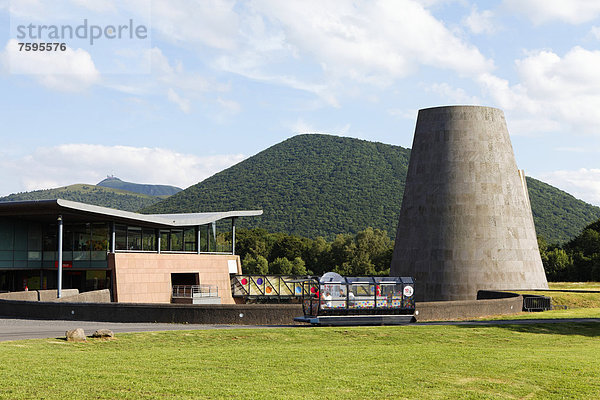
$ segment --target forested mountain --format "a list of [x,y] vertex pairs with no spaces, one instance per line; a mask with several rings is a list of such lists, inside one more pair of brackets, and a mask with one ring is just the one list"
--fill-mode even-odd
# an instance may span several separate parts
[[123,190],[131,192],[143,194],[151,196],[170,196],[183,190],[178,187],[166,185],[140,184],[122,181],[122,180],[114,176],[110,176],[96,184],[99,186]]
[[0,198],[0,201],[13,201],[36,200],[55,199],[59,198],[74,201],[128,211],[136,211],[143,207],[147,207],[163,199],[158,197],[129,192],[123,190],[101,187],[93,185],[76,184],[68,186],[52,189],[19,193]]
[[573,281],[580,282],[600,280],[600,220],[599,220],[585,227],[583,231],[573,239],[561,246],[553,245],[549,245],[543,240],[539,240],[540,252],[548,280],[553,281]]
[[600,208],[582,201],[563,191],[536,179],[527,176],[528,190],[535,224],[537,233],[543,237],[550,243],[562,243],[568,241],[578,234],[590,223],[600,218]]
[[[160,213],[264,209],[263,216],[239,220],[242,227],[260,227],[272,232],[284,232],[312,238],[323,236],[329,239],[340,233],[354,234],[368,227],[384,230],[393,238],[400,209],[410,154],[410,150],[402,147],[356,139],[318,134],[296,136],[273,146],[163,201],[142,211]],[[563,242],[575,236],[588,224],[600,217],[600,208],[590,205],[538,180],[528,178],[529,191],[537,232],[551,242]]]

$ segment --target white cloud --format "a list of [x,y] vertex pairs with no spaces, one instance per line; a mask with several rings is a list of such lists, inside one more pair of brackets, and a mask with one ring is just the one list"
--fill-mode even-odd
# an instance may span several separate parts
[[273,24],[282,30],[289,45],[300,52],[314,57],[324,70],[362,82],[387,83],[391,79],[407,76],[422,64],[452,70],[464,75],[489,71],[492,67],[492,62],[484,57],[475,47],[463,42],[419,4],[413,1],[398,1],[390,0],[343,2],[324,2],[316,0],[297,2],[284,2],[268,0],[255,0],[252,5]]
[[562,57],[554,52],[546,50],[535,51],[515,62],[520,82],[511,86],[508,81],[490,74],[482,74],[476,79],[485,92],[502,108],[511,111],[520,118],[528,119],[532,122],[537,120],[538,130],[556,130],[561,127],[577,132],[589,134],[600,134],[600,121],[597,117],[597,113],[600,108],[600,51],[592,51],[576,46],[570,50]]
[[495,25],[493,20],[494,14],[491,10],[485,10],[481,12],[478,11],[476,5],[472,9],[470,14],[462,20],[463,25],[469,28],[473,33],[478,34],[483,34],[481,33],[489,34],[494,33],[497,29]]
[[229,114],[236,114],[240,112],[241,108],[240,104],[232,100],[228,100],[224,99],[220,98],[217,98],[217,103]]
[[[89,144],[66,144],[52,147],[37,148],[31,154],[18,158],[0,160],[0,166],[6,175],[19,177],[18,187],[26,191],[51,188],[77,183],[96,184],[108,174],[113,174],[125,180],[141,183],[166,184],[178,186],[184,188],[199,182],[220,171],[243,160],[245,156],[241,154],[232,154],[201,156],[179,153],[168,149],[143,147],[93,145]],[[10,188],[2,188],[6,195],[6,190],[14,190],[14,185]]]
[[330,134],[342,136],[347,136],[350,134],[351,124],[349,123],[343,125],[339,125],[331,127],[327,129],[322,129],[316,128],[313,124],[309,123],[302,118],[298,118],[294,123],[287,124],[286,128],[290,129],[293,134],[300,134],[315,133]]
[[190,101],[187,99],[183,98],[176,93],[172,88],[169,88],[167,95],[168,100],[178,105],[181,110],[185,113],[189,113],[191,108]]
[[292,124],[291,125],[291,131],[295,134],[313,133],[317,131],[313,126],[302,119],[298,117],[297,121]]
[[544,174],[540,177],[548,183],[560,188],[578,198],[596,205],[600,205],[600,169],[590,169],[582,168],[578,170],[560,170]]
[[413,109],[403,108],[391,108],[387,110],[387,113],[392,116],[412,121],[415,121],[417,117],[418,113],[419,110],[417,108]]
[[590,34],[597,40],[600,40],[600,26],[593,26],[590,30]]
[[239,30],[239,17],[234,9],[236,2],[232,0],[203,0],[199,1],[179,0],[154,0],[152,4],[153,8],[153,16],[152,25],[154,30],[158,31],[161,36],[172,42],[186,46],[203,45],[219,49],[235,49]]
[[81,49],[74,50],[68,47],[65,52],[45,51],[47,52],[33,51],[29,52],[19,51],[19,43],[14,39],[10,39],[6,45],[4,51],[0,55],[6,70],[13,74],[24,74],[33,75],[38,82],[48,88],[63,91],[81,91],[96,83],[100,80],[100,75],[89,53]]
[[463,41],[433,16],[420,4],[411,0],[398,1],[388,0],[343,2],[254,0],[241,6],[236,51],[221,52],[212,64],[214,68],[238,74],[251,79],[313,93],[330,106],[339,107],[339,98],[353,92],[357,85],[388,86],[416,72],[421,65],[454,71],[464,77],[493,70],[493,62],[482,55],[477,48]]
[[436,93],[445,99],[450,101],[456,104],[471,104],[475,105],[483,103],[480,99],[467,93],[464,89],[460,88],[456,88],[446,83],[436,83],[431,85],[430,85],[425,88],[427,91]]
[[600,2],[593,0],[504,0],[503,4],[509,11],[525,15],[528,18],[536,25],[557,20],[571,24],[579,24],[593,20],[600,15]]

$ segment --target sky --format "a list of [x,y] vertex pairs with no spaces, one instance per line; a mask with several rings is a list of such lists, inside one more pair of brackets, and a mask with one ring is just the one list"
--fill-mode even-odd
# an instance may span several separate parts
[[[600,4],[595,0],[500,0],[496,1],[438,0],[242,0],[0,0],[0,195],[81,183],[95,184],[110,174],[137,183],[169,184],[185,188],[290,137],[303,133],[326,133],[411,147],[418,109],[443,105],[465,104],[498,107],[504,111],[518,165],[527,175],[540,179],[590,203],[600,205]],[[64,50],[24,51],[19,43],[64,42]],[[81,32],[70,35],[65,25]]]

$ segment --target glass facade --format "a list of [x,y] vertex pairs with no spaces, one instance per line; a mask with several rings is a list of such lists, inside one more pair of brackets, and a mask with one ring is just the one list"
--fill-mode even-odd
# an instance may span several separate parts
[[[70,223],[66,218],[63,227],[63,288],[77,288],[81,290],[91,290],[109,287],[108,255],[112,247],[111,243],[114,225],[115,250],[126,252],[156,252],[197,253],[232,253],[232,220],[228,219],[195,227],[169,228],[154,228],[105,222],[80,222]],[[30,290],[56,288],[56,272],[58,265],[58,226],[56,222],[41,222],[30,219],[25,220],[11,217],[0,217],[0,290],[22,290],[27,286]]]

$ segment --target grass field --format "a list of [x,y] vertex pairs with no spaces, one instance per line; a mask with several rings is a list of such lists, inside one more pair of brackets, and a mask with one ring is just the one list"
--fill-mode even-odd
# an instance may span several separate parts
[[549,282],[549,288],[554,290],[567,289],[572,290],[570,289],[581,290],[591,290],[600,291],[600,282]]
[[427,326],[271,329],[259,330],[229,330],[120,334],[115,341],[91,340],[87,343],[75,344],[56,339],[8,342],[0,343],[0,398],[11,399],[89,399],[156,399],[199,399],[230,398],[253,399],[501,399],[600,399],[600,323],[516,326]]
[[[579,309],[583,308],[596,309],[600,309],[600,293],[585,293],[563,292],[530,291],[532,292],[517,292],[523,294],[534,294],[548,296],[552,298],[552,304],[567,306],[568,309]],[[566,282],[553,283],[549,283],[549,288],[555,290],[579,290],[600,291],[600,283],[596,282]]]

